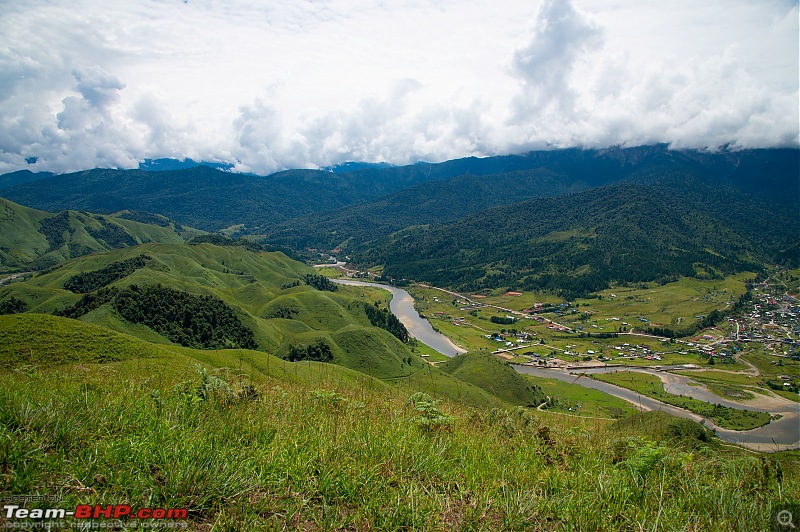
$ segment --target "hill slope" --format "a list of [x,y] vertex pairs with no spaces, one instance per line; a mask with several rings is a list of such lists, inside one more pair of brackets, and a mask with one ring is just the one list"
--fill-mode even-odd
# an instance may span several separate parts
[[57,214],[31,209],[0,197],[0,270],[31,269],[44,269],[69,259],[91,253],[150,242],[178,243],[200,232],[177,225],[164,217],[139,213],[138,217],[129,212],[121,213],[117,216],[105,216],[73,211],[63,211]]
[[636,184],[619,184],[561,197],[533,200],[495,208],[444,225],[411,228],[398,232],[383,240],[381,245],[354,255],[354,259],[368,264],[384,264],[386,275],[427,281],[440,286],[454,286],[467,290],[512,285],[528,289],[559,289],[570,297],[605,288],[610,281],[627,282],[665,280],[680,277],[759,269],[761,261],[770,261],[784,249],[795,243],[800,224],[790,209],[749,196],[719,191],[718,198],[703,202],[707,196],[677,197],[673,189]]
[[148,244],[80,257],[27,281],[0,288],[0,301],[21,300],[30,312],[63,314],[163,345],[177,344],[218,348],[226,345],[257,348],[284,357],[330,361],[382,378],[399,378],[423,369],[424,363],[388,331],[372,326],[364,308],[372,300],[364,300],[361,292],[344,288],[336,292],[318,290],[304,280],[314,271],[278,253],[268,253],[237,245],[221,246],[202,244]]
[[465,354],[454,357],[437,366],[443,371],[457,378],[486,390],[513,405],[532,407],[538,406],[546,400],[546,396],[540,388],[531,384],[504,361],[492,355],[485,353],[479,354]]
[[[630,530],[648,521],[672,530],[766,529],[778,509],[791,508],[800,493],[800,475],[795,453],[756,457],[692,437],[687,449],[682,439],[664,441],[616,427],[609,430],[603,421],[587,421],[518,409],[468,409],[449,402],[433,402],[418,394],[402,393],[362,374],[327,364],[311,363],[293,364],[253,351],[200,351],[170,346],[157,348],[161,356],[92,363],[90,359],[39,368],[0,365],[0,425],[5,473],[0,476],[0,492],[33,493],[45,486],[62,499],[58,507],[69,508],[104,500],[143,501],[142,507],[186,509],[186,515],[162,522],[195,529],[353,529]],[[73,320],[55,319],[54,338],[93,329]],[[14,349],[32,349],[31,360],[43,361],[49,348],[38,343],[28,347],[12,339]],[[8,321],[37,323],[41,316],[0,317],[0,334],[9,330]]]
[[[627,182],[668,187],[694,205],[706,209],[714,216],[726,216],[729,224],[744,216],[750,221],[748,206],[735,197],[743,192],[763,203],[777,203],[783,208],[800,209],[800,150],[753,150],[738,152],[709,153],[693,151],[671,151],[663,145],[637,148],[598,150],[557,150],[549,152],[533,152],[525,156],[453,161],[445,163],[466,173],[457,177],[433,179],[375,201],[265,227],[263,231],[267,240],[298,248],[311,247],[326,249],[342,248],[351,253],[364,250],[381,238],[410,226],[447,223],[495,206],[517,203],[528,199],[560,196],[614,183]],[[485,174],[490,168],[501,173]],[[514,170],[527,165],[530,169]]]

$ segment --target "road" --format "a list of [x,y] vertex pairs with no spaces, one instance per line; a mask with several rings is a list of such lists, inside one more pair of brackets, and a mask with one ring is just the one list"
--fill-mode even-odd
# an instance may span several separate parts
[[31,274],[34,272],[18,272],[20,273],[15,273],[7,276],[1,279],[0,280],[0,286],[12,280],[25,275]]

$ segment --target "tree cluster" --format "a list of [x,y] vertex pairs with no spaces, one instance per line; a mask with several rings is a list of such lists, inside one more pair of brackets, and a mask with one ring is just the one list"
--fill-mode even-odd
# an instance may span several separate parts
[[333,358],[333,354],[330,346],[322,339],[318,338],[312,345],[291,345],[286,359],[293,362],[295,361],[308,360],[322,362],[330,362]]
[[64,284],[64,288],[73,292],[84,294],[98,290],[107,286],[110,284],[131,274],[138,269],[143,268],[152,257],[142,254],[138,256],[124,261],[113,262],[101,269],[89,272],[81,272],[70,278]]
[[22,300],[12,296],[12,297],[0,303],[0,315],[5,314],[13,314],[26,312],[30,306],[26,302]]
[[304,280],[307,285],[312,286],[317,289],[323,291],[327,291],[334,292],[339,290],[339,286],[326,277],[322,275],[312,274],[305,274]]
[[145,325],[174,342],[187,347],[206,349],[229,348],[246,348],[253,349],[257,347],[252,331],[243,324],[231,307],[216,297],[205,295],[199,296],[159,285],[144,286],[132,285],[126,289],[106,288],[85,295],[73,306],[55,313],[64,317],[77,318],[107,303],[111,303],[115,311],[128,322]]
[[87,226],[85,230],[96,240],[105,242],[107,246],[114,248],[118,248],[134,246],[138,244],[135,238],[122,227],[99,216],[98,220],[102,226],[99,230]]
[[64,211],[52,217],[43,219],[39,223],[39,232],[45,236],[49,244],[48,252],[58,249],[65,244],[64,231],[71,233],[69,213]]
[[391,313],[386,309],[379,309],[377,306],[366,304],[364,306],[366,315],[372,325],[388,331],[402,342],[406,343],[410,340],[410,336],[406,328],[395,315]]
[[207,243],[219,246],[240,246],[251,251],[257,252],[263,250],[262,246],[259,244],[250,240],[241,238],[237,239],[233,239],[222,235],[214,234],[208,234],[204,235],[200,235],[193,238],[188,243],[195,246],[203,243]]

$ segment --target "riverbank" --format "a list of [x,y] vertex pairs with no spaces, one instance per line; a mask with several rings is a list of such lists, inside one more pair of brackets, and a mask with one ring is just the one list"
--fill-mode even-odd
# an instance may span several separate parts
[[414,299],[408,292],[398,287],[370,282],[345,279],[330,279],[335,283],[347,286],[368,287],[377,288],[388,291],[393,295],[390,304],[390,310],[404,325],[412,337],[444,355],[450,357],[468,352],[462,347],[457,345],[446,336],[434,330],[430,322],[421,317],[414,307]]
[[[665,389],[668,393],[687,395],[711,403],[737,408],[757,410],[779,415],[780,419],[770,421],[767,425],[747,431],[738,431],[721,428],[708,419],[689,411],[640,394],[631,390],[586,377],[581,373],[616,371],[624,368],[583,368],[577,371],[519,365],[512,365],[519,373],[557,379],[604,392],[629,402],[640,410],[659,410],[700,423],[716,433],[722,440],[762,452],[772,452],[791,449],[800,449],[800,404],[788,404],[778,409],[763,409],[727,400],[715,395],[703,387],[687,385],[689,378],[639,367],[635,370],[655,374],[664,381]],[[462,347],[456,345],[446,336],[434,330],[430,322],[420,316],[414,307],[414,299],[407,291],[397,287],[375,283],[345,279],[331,279],[340,285],[379,288],[393,293],[389,308],[407,328],[411,336],[449,357],[466,352]]]

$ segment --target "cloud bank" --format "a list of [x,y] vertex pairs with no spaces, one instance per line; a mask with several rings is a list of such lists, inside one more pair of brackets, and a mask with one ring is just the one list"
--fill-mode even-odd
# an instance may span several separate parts
[[231,162],[237,170],[264,174],[287,168],[314,168],[351,160],[405,163],[528,151],[545,147],[633,145],[661,142],[697,148],[799,146],[798,4],[790,0],[680,0],[658,3],[624,0],[551,0],[492,3],[481,0],[376,3],[359,0],[327,0],[265,3],[254,0],[232,0],[224,4],[202,0],[146,0],[139,2],[31,0],[0,3],[0,173],[24,168],[61,172],[96,167],[134,167],[145,158],[170,157]]

